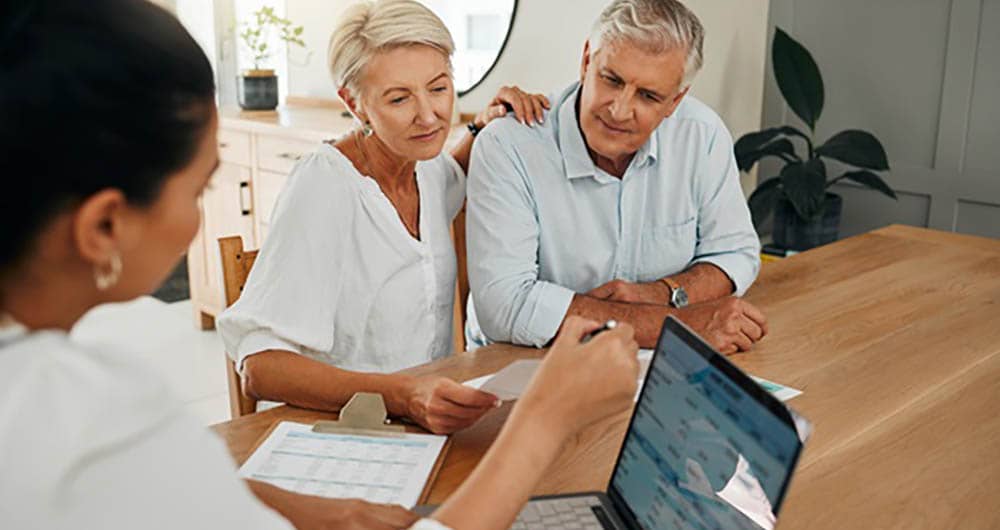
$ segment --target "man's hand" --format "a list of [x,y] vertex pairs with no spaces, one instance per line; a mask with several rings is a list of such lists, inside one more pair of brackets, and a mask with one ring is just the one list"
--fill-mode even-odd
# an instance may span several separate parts
[[731,296],[686,307],[677,311],[676,316],[689,326],[720,352],[726,354],[747,351],[768,332],[766,317],[760,310],[742,299]]
[[669,287],[664,282],[658,281],[643,283],[631,283],[624,280],[612,280],[586,293],[587,296],[617,302],[668,305],[670,301],[671,292]]
[[448,434],[469,427],[488,411],[496,407],[498,398],[492,394],[465,386],[445,377],[426,376],[414,378],[409,385],[406,415],[430,431],[437,434]]

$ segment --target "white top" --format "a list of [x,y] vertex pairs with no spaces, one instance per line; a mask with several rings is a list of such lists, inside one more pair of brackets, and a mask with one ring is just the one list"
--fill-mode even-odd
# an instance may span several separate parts
[[14,529],[151,529],[208,528],[289,529],[289,523],[256,500],[235,473],[234,464],[220,440],[185,414],[157,375],[121,355],[83,350],[60,332],[27,333],[7,327],[0,336],[0,471],[0,527]]
[[316,152],[297,164],[277,202],[269,231],[238,302],[217,318],[217,327],[229,353],[241,368],[244,358],[271,348],[296,352],[322,362],[349,370],[387,372],[414,366],[451,353],[456,261],[449,226],[464,202],[465,174],[448,153],[417,164],[417,182],[420,194],[420,241],[412,237],[374,179],[361,175],[340,151],[326,143]]
[[[182,411],[158,376],[124,355],[84,350],[60,332],[25,333],[22,327],[7,325],[0,332],[0,528],[25,530],[34,529],[175,530],[185,528],[241,529],[291,529],[290,523],[256,500],[236,474],[233,462],[220,440]],[[417,522],[414,529],[439,530],[444,527],[432,520]]]

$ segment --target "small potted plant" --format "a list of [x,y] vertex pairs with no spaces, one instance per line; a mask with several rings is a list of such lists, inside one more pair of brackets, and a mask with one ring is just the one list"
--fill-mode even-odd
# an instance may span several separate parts
[[[824,105],[824,84],[819,70],[809,51],[777,27],[772,47],[773,69],[778,86],[788,106],[808,127],[808,133],[792,126],[780,126],[744,135],[734,144],[738,168],[746,172],[765,156],[779,158],[785,163],[778,175],[763,178],[748,200],[754,224],[758,228],[774,213],[773,238],[776,245],[787,250],[804,250],[834,241],[838,236],[842,201],[841,197],[828,191],[833,184],[842,181],[851,181],[896,199],[895,193],[876,172],[889,170],[887,156],[881,143],[871,133],[859,130],[845,130],[834,135],[817,147],[813,134]],[[825,159],[853,166],[835,178],[828,178]],[[805,149],[802,155],[791,140],[795,140]]]
[[278,104],[278,88],[277,77],[273,69],[261,68],[274,50],[268,46],[269,35],[272,30],[278,31],[278,39],[287,46],[294,45],[304,47],[304,42],[301,38],[303,26],[294,26],[290,20],[277,16],[272,7],[265,6],[254,12],[252,21],[246,23],[239,35],[242,42],[249,52],[254,68],[242,71],[238,81],[238,99],[240,107],[246,110],[274,110]]

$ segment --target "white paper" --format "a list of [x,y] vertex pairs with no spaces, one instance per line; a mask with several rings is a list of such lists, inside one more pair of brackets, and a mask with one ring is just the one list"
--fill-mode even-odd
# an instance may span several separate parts
[[407,433],[398,437],[381,437],[346,434],[313,433],[309,425],[282,421],[240,469],[240,477],[261,481],[298,493],[333,498],[360,498],[371,502],[398,504],[408,508],[416,505],[447,438],[442,436]]
[[511,400],[519,398],[524,392],[541,363],[541,360],[530,359],[526,360],[518,360],[511,363],[504,368],[492,375],[479,387],[481,391],[492,393],[502,400]]
[[751,378],[778,399],[784,402],[789,400],[802,394],[802,391],[789,387],[758,377],[751,375]]
[[[462,384],[492,393],[502,400],[513,400],[519,398],[526,388],[541,362],[540,360],[519,360],[512,363],[503,369],[497,372],[466,381]],[[761,378],[755,376],[751,376],[754,380],[781,401],[787,401],[803,393],[802,391]],[[637,388],[634,401],[638,400],[653,353],[653,349],[640,349],[637,356],[640,366]]]

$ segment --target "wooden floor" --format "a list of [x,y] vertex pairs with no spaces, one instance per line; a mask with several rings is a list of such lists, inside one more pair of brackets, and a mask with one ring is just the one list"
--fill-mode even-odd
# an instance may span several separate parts
[[[816,426],[779,518],[779,528],[860,528],[939,529],[1000,528],[1000,495],[994,486],[1000,465],[1000,241],[894,225],[766,265],[747,298],[768,313],[771,334],[751,352],[731,358],[746,371],[805,391],[789,403]],[[537,494],[604,489],[629,418],[624,414],[591,427],[572,439],[537,489]],[[491,443],[509,411],[509,405],[489,415],[475,427],[455,435],[447,459],[431,491],[429,502],[441,502],[459,485]],[[540,355],[536,350],[497,345],[411,370],[418,373],[442,373],[460,381],[497,370],[514,359]],[[244,460],[261,434],[277,419],[310,421],[331,415],[282,407],[215,427],[238,460]]]

